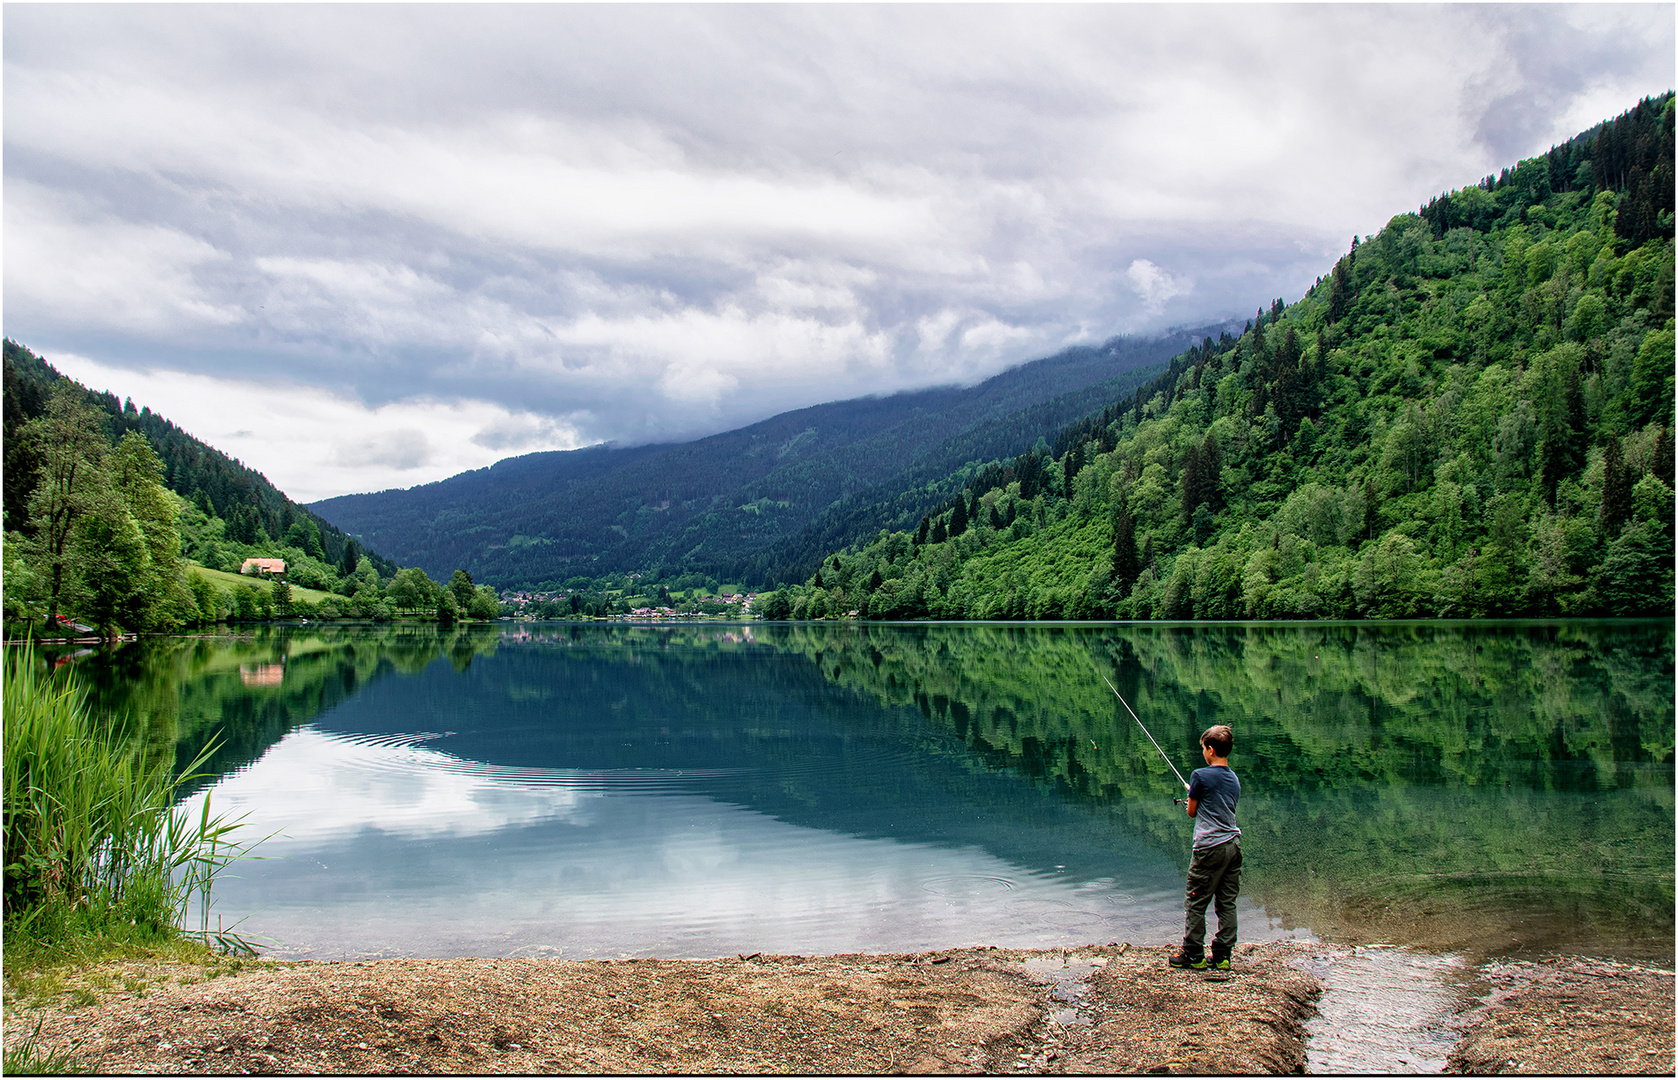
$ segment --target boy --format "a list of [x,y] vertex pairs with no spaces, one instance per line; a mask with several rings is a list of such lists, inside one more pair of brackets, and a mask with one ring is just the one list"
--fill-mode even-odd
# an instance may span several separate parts
[[[1235,809],[1240,793],[1240,782],[1227,763],[1234,742],[1231,728],[1219,724],[1204,731],[1200,741],[1207,766],[1191,773],[1186,813],[1195,820],[1192,859],[1187,880],[1183,949],[1169,958],[1168,964],[1175,968],[1228,970],[1237,935],[1236,903],[1242,857]],[[1204,955],[1207,905],[1214,900],[1219,927],[1211,949],[1210,963]]]

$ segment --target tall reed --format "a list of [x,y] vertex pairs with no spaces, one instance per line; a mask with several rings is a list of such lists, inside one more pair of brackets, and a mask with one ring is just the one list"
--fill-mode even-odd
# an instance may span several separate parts
[[174,805],[179,784],[193,778],[210,753],[208,748],[177,777],[171,756],[146,762],[143,740],[131,738],[128,720],[103,722],[90,711],[86,695],[71,682],[46,673],[30,645],[7,656],[4,687],[4,888],[6,932],[41,942],[122,928],[126,936],[169,937],[181,933],[192,892],[206,892],[216,872],[244,852],[231,835],[240,825],[210,815],[207,799],[199,813]]

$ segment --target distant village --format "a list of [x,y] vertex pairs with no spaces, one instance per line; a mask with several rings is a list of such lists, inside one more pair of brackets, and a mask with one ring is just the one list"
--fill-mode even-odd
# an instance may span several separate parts
[[[688,620],[712,618],[744,619],[753,617],[753,608],[759,594],[751,592],[733,592],[703,593],[695,590],[678,601],[662,605],[638,606],[628,610],[593,616],[621,620]],[[499,617],[506,619],[534,619],[557,617],[549,613],[575,596],[585,597],[593,594],[568,590],[513,590],[498,595]],[[253,557],[244,559],[240,569],[241,575],[284,582],[288,572],[284,559]],[[669,593],[661,590],[659,595],[668,597]]]
[[[758,594],[750,592],[724,592],[716,594],[695,595],[674,606],[641,606],[606,616],[612,619],[676,619],[687,620],[719,617],[750,618]],[[527,612],[536,606],[566,601],[572,594],[566,591],[533,591],[515,590],[502,593],[500,598],[505,609],[511,607],[513,618],[528,617]]]

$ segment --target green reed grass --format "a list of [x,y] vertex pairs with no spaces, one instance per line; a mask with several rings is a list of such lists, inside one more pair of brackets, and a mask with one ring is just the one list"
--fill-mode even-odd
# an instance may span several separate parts
[[154,943],[192,935],[183,924],[194,893],[206,904],[215,873],[245,853],[232,834],[241,826],[211,815],[207,796],[199,813],[175,803],[180,784],[195,778],[211,747],[177,776],[170,756],[148,761],[127,720],[105,721],[91,713],[86,696],[70,680],[52,677],[29,645],[7,657],[4,688],[4,887],[7,950],[83,953],[77,939],[104,938],[114,945]]
[[76,1057],[77,1044],[68,1049],[46,1047],[40,1039],[42,1021],[37,1021],[33,1029],[14,1045],[5,1049],[0,1068],[0,1073],[10,1076],[21,1075],[61,1075],[93,1071]]

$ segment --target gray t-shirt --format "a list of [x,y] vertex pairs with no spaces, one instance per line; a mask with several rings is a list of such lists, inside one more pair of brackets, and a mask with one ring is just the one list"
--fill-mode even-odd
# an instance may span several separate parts
[[1188,797],[1197,801],[1192,847],[1197,850],[1216,846],[1242,834],[1235,821],[1235,810],[1240,794],[1240,783],[1235,773],[1227,766],[1207,766],[1191,773]]

